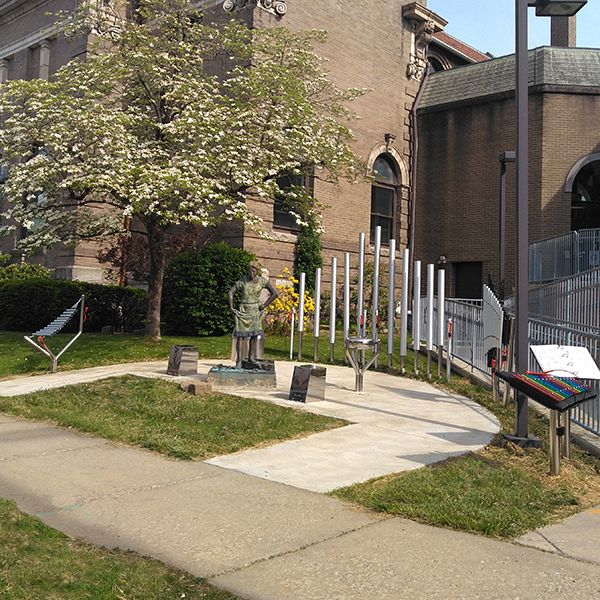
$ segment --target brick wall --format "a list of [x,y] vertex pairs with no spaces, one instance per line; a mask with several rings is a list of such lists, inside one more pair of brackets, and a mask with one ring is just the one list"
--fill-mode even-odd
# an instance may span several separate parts
[[[420,142],[417,187],[416,257],[425,262],[436,262],[440,255],[445,255],[450,265],[449,293],[454,294],[452,263],[469,261],[482,262],[483,284],[490,274],[494,282],[498,283],[500,166],[498,157],[501,152],[516,149],[516,122],[514,99],[504,96],[482,102],[473,101],[470,105],[431,109],[421,112],[419,119]],[[534,241],[570,231],[570,195],[563,192],[565,180],[573,165],[582,157],[598,150],[600,143],[600,124],[594,116],[600,108],[600,94],[552,93],[536,90],[530,95],[529,156],[529,240]],[[516,188],[515,165],[508,163],[506,181],[506,207],[507,211],[505,264],[508,294],[514,286],[516,263]]]
[[[410,161],[409,113],[418,89],[418,82],[406,78],[406,70],[410,51],[411,35],[402,16],[402,6],[408,2],[381,3],[375,0],[367,0],[359,3],[336,0],[317,2],[306,0],[296,0],[288,3],[288,12],[279,23],[293,30],[322,29],[328,31],[328,41],[316,49],[326,60],[325,66],[338,86],[366,88],[372,90],[351,106],[361,118],[351,124],[355,138],[354,150],[366,163],[375,147],[383,145],[386,132],[395,134],[394,150],[403,158],[405,168]],[[342,181],[335,185],[316,180],[315,184],[315,197],[325,206],[323,217],[324,279],[329,283],[331,258],[337,256],[341,271],[344,252],[352,252],[352,267],[356,267],[359,232],[369,233],[370,223],[371,185],[365,180],[352,184]],[[256,254],[272,273],[293,264],[294,234],[274,231],[275,241],[266,241],[247,231],[243,246]],[[399,251],[408,243],[409,182],[406,175],[402,180],[397,213]],[[272,227],[272,204],[267,202],[260,205],[252,205],[265,220],[267,228]],[[257,9],[254,24],[270,26],[277,23],[276,19]]]
[[[409,0],[385,3],[375,0],[364,0],[360,2],[295,0],[288,3],[288,13],[280,20],[260,9],[243,11],[238,17],[257,27],[281,25],[297,30],[311,28],[327,30],[330,40],[317,50],[326,60],[326,67],[339,87],[361,87],[372,90],[352,106],[361,119],[351,124],[356,137],[354,147],[356,152],[366,163],[376,148],[384,145],[384,135],[389,132],[396,136],[393,148],[403,165],[397,212],[397,233],[399,254],[408,241],[410,183],[407,168],[410,162],[409,114],[418,89],[418,82],[407,78],[406,71],[412,44],[411,32],[402,16],[402,8]],[[329,184],[316,180],[315,196],[325,207],[323,218],[324,229],[323,242],[325,263],[324,276],[328,282],[331,257],[337,256],[341,268],[344,252],[353,252],[352,265],[356,266],[358,234],[369,231],[371,194],[370,182]],[[251,231],[240,232],[239,224],[220,229],[219,237],[252,251],[271,272],[292,266],[295,241],[294,234],[272,229],[272,203],[250,200],[252,207],[265,220],[266,228],[273,233],[274,241],[264,240]],[[21,3],[19,11],[12,13],[9,20],[0,15],[0,44],[26,36],[47,26],[51,18],[45,13],[72,8],[76,0],[54,0],[42,3],[32,0]],[[69,42],[62,39],[52,39],[51,72],[74,56],[85,52],[87,41]],[[9,78],[35,76],[35,43],[32,48],[24,48],[12,57]],[[95,247],[83,246],[72,253],[73,264],[88,267],[94,263]],[[207,21],[222,21],[229,18],[218,3],[207,10]],[[56,260],[62,266],[69,260],[62,250]]]

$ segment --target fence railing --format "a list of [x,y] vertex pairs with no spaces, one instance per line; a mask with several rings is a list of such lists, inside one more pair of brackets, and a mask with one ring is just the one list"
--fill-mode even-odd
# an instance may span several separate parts
[[[481,372],[491,375],[491,370],[487,365],[487,357],[484,350],[484,333],[483,300],[447,299],[445,303],[446,318],[453,321],[452,356],[458,358]],[[600,331],[583,330],[567,322],[552,322],[545,317],[542,319],[535,317],[529,319],[529,344],[582,346],[588,349],[596,363],[600,365]],[[597,397],[571,410],[571,420],[600,437],[600,381],[590,380],[585,382],[592,387]],[[530,352],[529,369],[536,371],[541,370],[534,356]],[[426,331],[427,313],[421,314],[422,324],[421,331]],[[432,318],[438,319],[435,309]],[[437,345],[437,336],[433,341]],[[581,289],[587,287],[582,284]]]
[[579,273],[600,266],[600,229],[585,229],[542,240],[529,244],[529,283],[541,283],[553,281]]
[[[574,330],[567,326],[563,326],[536,319],[529,319],[529,339],[531,344],[553,344],[586,347],[594,359],[596,364],[600,364],[600,335],[593,333]],[[591,386],[596,394],[596,398],[588,401],[571,410],[571,420],[595,434],[600,436],[600,380],[590,380],[585,383]],[[539,371],[540,367],[530,351],[529,362],[529,369]]]
[[[453,327],[452,340],[452,355],[458,358],[488,375],[492,372],[488,367],[483,345],[484,338],[483,325],[483,301],[479,299],[445,299],[445,318],[452,320]],[[427,311],[423,310],[421,316],[421,340],[425,341],[426,326],[429,318]],[[433,343],[438,346],[438,327],[434,327]],[[437,324],[437,301],[436,301],[432,317]],[[421,306],[427,305],[423,298]]]
[[544,285],[529,291],[529,314],[533,317],[578,330],[589,330],[595,333],[600,333],[600,268],[595,268],[553,283]]

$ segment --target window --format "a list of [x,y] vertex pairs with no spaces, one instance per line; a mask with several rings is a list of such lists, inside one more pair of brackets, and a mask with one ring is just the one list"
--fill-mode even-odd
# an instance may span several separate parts
[[285,229],[291,231],[299,231],[300,228],[295,218],[290,212],[290,203],[286,196],[285,191],[300,187],[305,189],[310,193],[310,178],[303,175],[287,175],[282,177],[278,178],[277,182],[278,188],[284,192],[275,196],[274,203],[273,226],[279,229]]
[[581,229],[600,227],[600,161],[593,161],[582,167],[575,179],[573,185],[571,211],[571,229],[575,231]]
[[444,66],[443,65],[440,60],[434,57],[428,57],[428,62],[433,72],[437,72],[445,70]]
[[391,160],[387,155],[383,154],[376,159],[373,169],[373,174],[375,181],[372,186],[371,197],[371,218],[370,233],[371,241],[374,241],[376,227],[381,225],[382,231],[381,236],[382,244],[387,245],[389,240],[395,236],[395,209],[397,202],[397,197],[398,179],[395,167]]

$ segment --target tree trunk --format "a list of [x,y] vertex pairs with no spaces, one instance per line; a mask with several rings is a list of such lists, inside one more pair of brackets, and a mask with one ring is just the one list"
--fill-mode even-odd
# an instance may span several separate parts
[[161,339],[160,325],[163,282],[165,267],[165,254],[164,243],[165,231],[159,224],[153,223],[146,223],[146,227],[148,235],[148,244],[150,259],[150,267],[148,283],[149,287],[148,292],[148,303],[146,325],[146,336],[152,340],[157,341]]

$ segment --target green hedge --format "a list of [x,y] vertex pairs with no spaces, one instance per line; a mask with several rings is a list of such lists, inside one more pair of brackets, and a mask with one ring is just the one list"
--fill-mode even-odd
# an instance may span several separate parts
[[[110,325],[118,328],[121,323],[118,306],[122,306],[122,323],[126,332],[143,327],[146,309],[146,293],[139,289],[100,285],[76,281],[37,279],[29,279],[22,281],[10,281],[0,282],[0,329],[33,332],[47,325],[66,309],[74,304],[82,294],[86,294],[86,303],[88,310],[84,331],[98,331],[104,326]],[[71,331],[79,325],[75,320],[66,331]]]
[[232,285],[244,276],[248,266],[254,258],[252,254],[221,242],[204,247],[201,251],[182,253],[172,260],[165,274],[163,293],[162,317],[170,334],[197,335],[205,336],[214,335],[223,335],[232,331],[234,323],[227,304],[227,294]]

